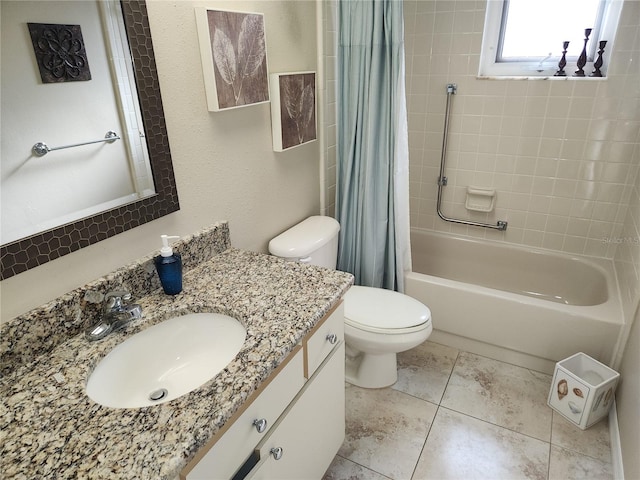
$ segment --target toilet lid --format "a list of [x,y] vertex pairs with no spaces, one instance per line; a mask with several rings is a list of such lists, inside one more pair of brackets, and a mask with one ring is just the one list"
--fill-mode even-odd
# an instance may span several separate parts
[[422,325],[428,322],[432,316],[428,307],[415,299],[406,295],[386,289],[358,286],[352,286],[344,296],[345,314],[345,321],[355,326],[370,327],[381,329],[406,329]]

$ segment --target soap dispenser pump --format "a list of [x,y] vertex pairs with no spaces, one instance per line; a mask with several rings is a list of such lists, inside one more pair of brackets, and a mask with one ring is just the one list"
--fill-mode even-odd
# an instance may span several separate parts
[[182,263],[181,256],[173,251],[172,247],[168,244],[170,239],[178,239],[178,236],[161,235],[163,245],[160,251],[160,255],[155,258],[154,261],[164,292],[169,295],[176,295],[182,291]]

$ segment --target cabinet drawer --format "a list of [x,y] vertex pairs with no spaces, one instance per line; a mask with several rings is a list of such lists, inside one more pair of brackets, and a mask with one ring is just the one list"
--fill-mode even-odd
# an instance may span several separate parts
[[[187,480],[222,479],[231,478],[237,470],[250,455],[255,447],[262,439],[303,386],[305,382],[303,371],[304,365],[302,348],[297,347],[286,362],[274,372],[261,392],[256,392],[251,402],[238,417],[229,420],[230,425],[228,429],[223,428],[216,436],[211,447],[199,460],[197,456],[183,471],[180,477]],[[265,420],[267,426],[261,433],[253,422],[257,420]]]
[[344,343],[340,342],[310,380],[290,408],[259,446],[261,461],[246,478],[250,480],[288,480],[321,479],[344,440],[345,432],[344,348]]
[[305,353],[305,377],[309,378],[332,350],[344,340],[344,304],[341,302],[331,314],[317,325],[313,329],[303,342]]

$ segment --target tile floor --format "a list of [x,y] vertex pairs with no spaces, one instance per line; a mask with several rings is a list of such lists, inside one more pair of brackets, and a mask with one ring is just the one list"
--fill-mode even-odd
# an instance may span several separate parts
[[430,342],[426,342],[420,346],[398,356],[399,380],[391,388],[373,390],[346,385],[346,438],[323,480],[354,479],[369,480],[449,480],[472,479],[511,480],[517,479],[554,480],[588,479],[597,480],[613,479],[609,438],[608,421],[604,420],[584,431],[565,420],[546,405],[552,376]]

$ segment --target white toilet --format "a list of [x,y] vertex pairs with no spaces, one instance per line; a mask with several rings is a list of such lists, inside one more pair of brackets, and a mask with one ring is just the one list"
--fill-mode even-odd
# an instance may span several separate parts
[[[366,388],[380,388],[389,386],[397,382],[397,369],[396,354],[410,349],[424,342],[429,336],[432,330],[430,310],[420,302],[404,294],[380,288],[354,286],[344,295],[345,315],[346,364],[346,379],[349,383]],[[324,216],[312,216],[284,232],[270,241],[269,250],[271,254],[294,261],[316,265],[332,269],[336,268],[339,226],[338,222],[333,218]]]

